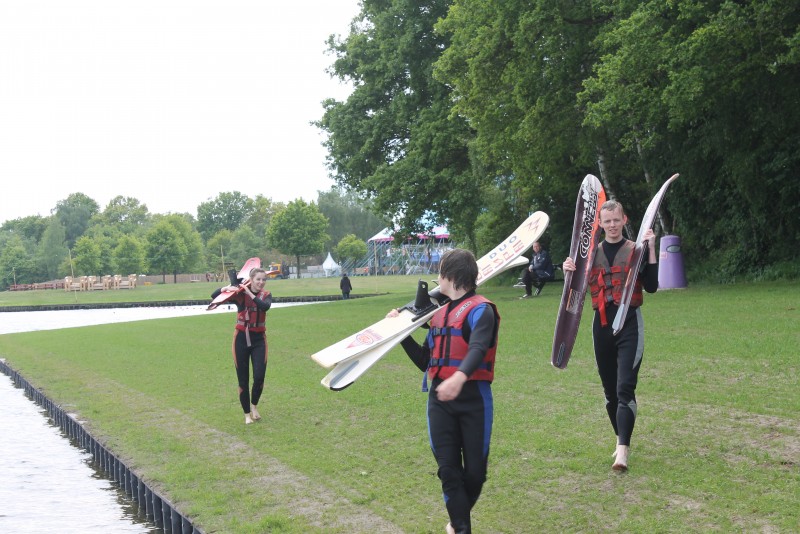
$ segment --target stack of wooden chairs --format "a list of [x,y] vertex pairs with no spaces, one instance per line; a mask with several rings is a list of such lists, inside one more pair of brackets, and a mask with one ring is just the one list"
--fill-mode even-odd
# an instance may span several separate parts
[[64,286],[64,291],[88,291],[99,290],[122,289],[135,289],[137,280],[137,274],[132,274],[125,277],[118,275],[106,275],[101,277],[89,276],[74,277],[70,276],[65,277]]

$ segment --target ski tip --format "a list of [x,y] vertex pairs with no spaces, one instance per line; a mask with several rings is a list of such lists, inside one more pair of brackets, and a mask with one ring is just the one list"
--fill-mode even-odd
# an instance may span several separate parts
[[566,348],[564,343],[561,343],[551,359],[551,364],[555,367],[559,369],[565,369],[568,361],[568,355],[566,358]]

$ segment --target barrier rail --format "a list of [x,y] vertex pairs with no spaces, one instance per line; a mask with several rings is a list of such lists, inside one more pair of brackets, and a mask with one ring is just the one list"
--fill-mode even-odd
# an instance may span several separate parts
[[152,490],[136,473],[132,471],[108,449],[101,444],[76,420],[32,385],[20,374],[0,359],[0,371],[9,376],[16,387],[22,389],[27,397],[45,409],[53,422],[67,435],[74,444],[90,453],[96,466],[108,475],[129,498],[138,505],[140,513],[166,533],[175,534],[203,534],[190,520],[179,512],[169,501]]

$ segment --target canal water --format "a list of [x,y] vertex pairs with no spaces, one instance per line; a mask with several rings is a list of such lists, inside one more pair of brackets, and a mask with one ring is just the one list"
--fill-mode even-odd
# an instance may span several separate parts
[[[15,387],[9,377],[0,372],[0,533],[24,534],[55,533],[65,534],[150,533],[163,532],[140,512],[139,507],[104,473],[95,469],[91,454],[73,445],[58,427],[51,423],[44,409],[27,398],[22,390]],[[232,312],[236,308],[224,306],[210,312],[205,312],[205,306],[181,306],[183,307],[18,312],[0,313],[0,334],[29,331],[202,314]],[[291,304],[274,304],[273,308],[283,307]]]

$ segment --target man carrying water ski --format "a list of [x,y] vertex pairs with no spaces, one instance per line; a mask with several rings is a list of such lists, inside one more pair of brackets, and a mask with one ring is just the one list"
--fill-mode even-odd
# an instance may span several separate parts
[[[491,388],[500,319],[494,304],[476,293],[478,269],[475,257],[468,250],[456,249],[443,254],[438,281],[440,293],[452,299],[433,316],[425,343],[422,347],[410,336],[402,341],[402,346],[414,364],[426,374],[425,381],[431,381],[428,403],[428,422],[430,445],[438,466],[438,472],[450,521],[445,527],[448,534],[469,534],[471,530],[470,513],[479,498],[486,477],[493,416],[493,400]],[[388,315],[397,314],[393,309]]]
[[[647,260],[642,272],[636,277],[634,291],[624,326],[617,336],[613,335],[612,323],[617,312],[625,282],[630,269],[629,265],[635,242],[623,238],[622,230],[627,220],[621,203],[611,200],[603,204],[600,211],[600,227],[605,231],[605,240],[599,244],[589,277],[589,284],[595,316],[593,323],[593,341],[597,367],[604,390],[608,415],[617,438],[617,442],[612,469],[620,471],[627,471],[630,442],[635,423],[637,407],[635,393],[644,347],[644,325],[640,309],[643,299],[642,289],[652,294],[658,290],[658,267],[655,248],[655,235],[652,229],[648,229],[643,236],[648,245]],[[563,264],[564,271],[575,271],[574,258],[567,257]]]

